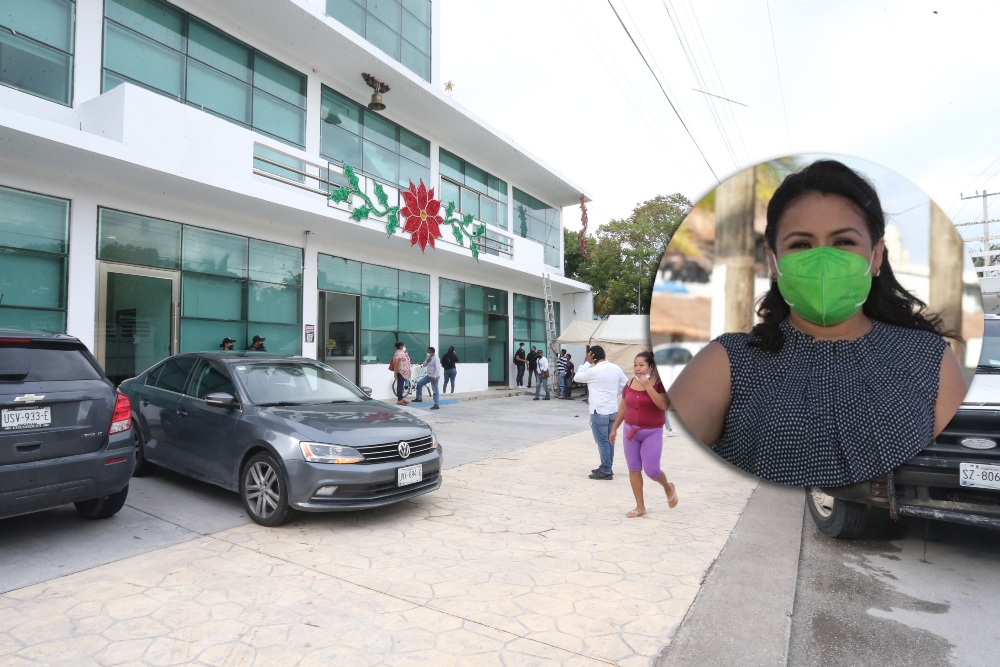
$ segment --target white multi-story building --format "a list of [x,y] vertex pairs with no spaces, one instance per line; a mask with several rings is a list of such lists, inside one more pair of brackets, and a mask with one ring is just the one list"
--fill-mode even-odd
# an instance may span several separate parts
[[[239,350],[261,335],[268,351],[319,357],[382,398],[389,395],[388,362],[399,340],[419,359],[428,345],[459,354],[458,391],[514,384],[513,353],[519,343],[542,346],[545,339],[542,275],[550,274],[560,330],[573,319],[592,319],[591,287],[563,276],[562,208],[576,204],[587,192],[444,95],[439,74],[440,0],[42,0],[0,1],[0,326],[66,331],[89,344],[114,381],[132,376],[172,353],[217,349],[227,336]],[[457,209],[422,252],[434,203],[413,212],[399,192],[423,181],[440,201],[442,218],[450,201]],[[367,108],[372,95],[363,73],[390,87],[379,112]],[[354,170],[358,194],[329,199],[331,189],[352,185],[342,165]],[[473,257],[468,233],[484,227]]]

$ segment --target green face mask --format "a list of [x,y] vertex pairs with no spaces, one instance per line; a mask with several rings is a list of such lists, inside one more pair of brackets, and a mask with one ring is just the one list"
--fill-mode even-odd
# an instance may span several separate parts
[[823,326],[831,326],[847,320],[859,310],[866,300],[871,288],[872,277],[870,271],[872,262],[865,262],[863,257],[851,252],[824,246],[785,255],[777,263],[778,276],[777,283],[783,297],[793,311],[807,321]]

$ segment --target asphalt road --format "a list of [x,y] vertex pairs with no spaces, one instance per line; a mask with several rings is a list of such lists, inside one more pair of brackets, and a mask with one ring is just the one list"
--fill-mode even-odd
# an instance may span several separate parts
[[[126,505],[115,517],[105,521],[82,520],[71,505],[39,513],[0,520],[0,593],[116,561],[249,523],[237,494],[158,468],[152,475],[132,480]],[[589,416],[584,401],[536,401],[520,396],[447,405],[434,412],[421,408],[406,408],[433,426],[442,442],[446,469],[589,429]],[[580,472],[585,475],[598,464],[596,447],[591,451],[581,452]]]

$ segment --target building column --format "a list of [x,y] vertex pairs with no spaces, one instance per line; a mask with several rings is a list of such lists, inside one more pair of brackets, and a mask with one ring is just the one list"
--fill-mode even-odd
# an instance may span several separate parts
[[[302,295],[303,300],[302,307],[303,327],[300,333],[300,339],[302,347],[302,355],[308,358],[317,358],[317,341],[325,324],[318,322],[318,255],[314,244],[310,242],[315,233],[306,231],[304,235],[304,257]],[[314,325],[314,342],[305,342],[305,325]]]
[[433,264],[430,271],[430,297],[429,302],[430,306],[429,329],[429,344],[437,350],[440,356],[442,352],[440,347],[439,332],[439,305],[440,299],[439,278],[439,274]]
[[[951,221],[935,202],[931,201],[929,205],[930,211],[930,247],[932,251],[930,255],[929,309],[940,316],[944,330],[962,336],[962,322],[963,284],[962,277],[965,254],[964,242]],[[950,340],[953,350],[963,367],[965,366],[965,342]]]
[[319,156],[321,144],[321,124],[322,86],[321,79],[314,68],[311,75],[307,76],[306,143],[305,151],[311,156]]
[[509,361],[508,366],[508,384],[509,388],[516,388],[517,374],[517,370],[513,361],[514,355],[517,349],[517,343],[514,339],[514,292],[511,290],[507,290],[508,297],[507,302],[508,324],[508,357]]
[[78,338],[92,351],[96,350],[98,282],[96,249],[97,245],[97,201],[89,196],[73,198],[70,209],[69,248],[67,272],[67,303],[66,332]]
[[103,0],[77,0],[75,16],[74,69],[73,76],[73,104],[76,108],[82,103],[101,95],[103,27]]

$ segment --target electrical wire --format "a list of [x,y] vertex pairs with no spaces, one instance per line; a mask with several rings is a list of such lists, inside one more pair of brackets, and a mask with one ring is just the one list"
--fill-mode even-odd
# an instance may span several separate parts
[[773,27],[769,5],[769,0],[765,0],[772,42],[772,48],[775,59],[777,73],[784,117],[789,147],[789,153],[791,153],[791,145],[790,132],[787,113],[783,91],[783,86],[781,81],[780,70],[776,49]]
[[[610,51],[600,38],[598,33],[594,31],[597,38],[620,73],[620,77],[615,75],[594,46],[587,34],[576,20],[573,14],[566,6],[564,2],[560,0],[560,3],[598,59],[637,115],[653,136],[668,153],[677,151],[672,145],[669,149],[665,144],[666,134],[659,130],[664,135],[662,139],[652,127],[621,85],[619,79],[624,79],[635,95],[643,108],[650,117],[654,118],[653,114],[646,107],[641,98],[635,90]],[[685,169],[684,173],[691,187],[695,185]],[[593,31],[593,26],[587,21],[588,25]]]
[[[690,8],[691,14],[694,18],[701,39],[700,43],[704,44],[715,78],[719,85],[724,97],[728,99],[729,96],[725,89],[707,41],[702,30],[698,17],[693,4],[688,0],[688,4]],[[732,102],[727,107],[738,139],[743,151],[744,163],[749,163],[750,159],[735,115],[732,108]]]
[[673,102],[667,94],[662,84],[635,41],[621,17],[610,0],[608,0],[608,3],[638,53],[654,78],[678,119],[681,124],[698,150],[713,176],[721,186],[721,182],[694,136],[681,117],[676,107]]

